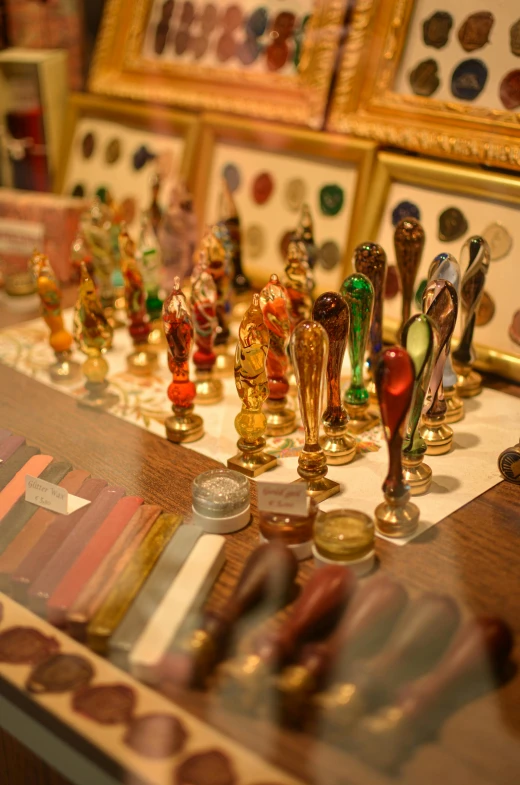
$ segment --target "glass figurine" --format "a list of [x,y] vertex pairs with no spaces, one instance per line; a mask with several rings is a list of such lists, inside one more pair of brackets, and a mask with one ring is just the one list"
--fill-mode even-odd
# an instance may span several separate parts
[[129,234],[124,223],[120,227],[119,242],[119,249],[125,288],[125,302],[128,321],[128,330],[133,342],[135,351],[127,356],[128,370],[139,375],[146,375],[152,373],[158,366],[157,354],[148,347],[148,340],[151,329],[146,307],[146,294],[142,275],[136,259],[136,246]]
[[350,418],[349,429],[352,433],[360,433],[373,427],[378,422],[378,417],[369,411],[369,392],[365,384],[364,373],[365,357],[373,309],[374,289],[369,279],[361,273],[354,273],[343,282],[340,291],[346,302],[350,313],[350,318],[348,342],[351,368],[351,383],[344,395],[344,401]]
[[397,224],[394,234],[394,243],[396,259],[402,286],[402,318],[400,331],[411,316],[411,305],[414,293],[415,281],[421,260],[425,242],[425,232],[419,221],[411,217],[406,217]]
[[162,301],[160,297],[160,286],[161,254],[157,238],[154,232],[147,214],[144,211],[141,216],[138,249],[137,253],[142,272],[146,295],[146,307],[151,321],[160,319],[162,315]]
[[315,267],[318,257],[318,250],[315,243],[314,236],[314,231],[312,215],[308,204],[304,203],[302,207],[300,219],[296,232],[296,239],[302,242],[306,251],[307,262],[311,270]]
[[328,357],[328,336],[322,325],[315,321],[305,320],[296,327],[291,338],[291,355],[296,378],[300,408],[305,437],[305,443],[298,460],[298,473],[301,479],[297,481],[306,483],[308,495],[319,503],[340,491],[340,484],[325,477],[328,471],[326,455],[319,442],[319,431],[322,396]]
[[312,305],[312,292],[314,288],[314,279],[308,263],[305,249],[300,242],[291,241],[288,247],[284,278],[283,283],[288,295],[290,303],[290,316],[293,330],[300,322],[311,319]]
[[467,263],[460,290],[460,300],[463,318],[463,331],[458,347],[453,353],[453,360],[459,376],[457,384],[457,392],[464,398],[476,396],[482,392],[482,377],[471,368],[476,358],[472,343],[476,317],[483,293],[490,262],[490,248],[485,239],[480,236],[472,236],[464,244],[461,251],[461,264]]
[[287,376],[289,368],[289,360],[287,352],[291,331],[290,314],[289,316],[290,303],[286,290],[280,283],[277,274],[272,274],[268,284],[260,291],[260,303],[264,320],[270,334],[269,349],[267,359],[267,368],[269,387],[269,396],[266,402],[265,409],[267,420],[266,435],[271,436],[279,436],[291,434],[295,429],[295,412],[287,406],[287,396],[289,389],[289,382]]
[[437,280],[429,283],[423,294],[423,312],[431,318],[437,333],[438,343],[436,347],[433,370],[423,412],[422,424],[420,428],[420,434],[427,444],[427,455],[438,455],[447,453],[451,448],[453,437],[453,431],[446,421],[447,406],[444,398],[443,377],[446,358],[449,354],[451,341],[457,318],[458,306],[458,300],[455,288],[448,280]]
[[[462,398],[459,397],[456,386],[458,378],[453,366],[450,352],[447,357],[444,370],[443,379],[444,396],[447,408],[446,415],[446,423],[452,423],[457,422],[463,419],[464,415],[464,406]],[[436,256],[430,266],[428,273],[428,282],[435,280],[447,280],[452,283],[456,291],[458,297],[460,298],[460,267],[457,261],[453,255],[445,252]]]
[[233,358],[228,352],[230,333],[228,322],[228,314],[231,308],[229,296],[230,292],[230,255],[226,249],[225,238],[229,236],[224,227],[216,225],[207,231],[202,241],[201,249],[208,261],[208,270],[214,280],[218,294],[216,309],[218,323],[215,338],[215,345],[217,353],[216,375],[225,376],[232,374],[234,364]]
[[193,360],[195,371],[196,402],[200,404],[212,404],[217,403],[223,399],[223,386],[221,380],[214,378],[213,371],[217,359],[214,349],[214,344],[218,322],[217,317],[217,306],[218,294],[214,280],[208,269],[207,256],[201,252],[199,265],[194,268],[191,279],[191,304],[195,333],[196,350],[193,355]]
[[264,322],[259,295],[254,293],[251,305],[244,315],[240,325],[235,358],[235,382],[238,394],[242,402],[241,412],[235,417],[235,427],[240,437],[237,443],[239,453],[228,461],[228,468],[236,470],[250,477],[256,477],[277,465],[277,459],[263,452],[266,444],[265,435],[267,420],[262,408],[269,395],[269,387],[267,373],[267,359],[269,344],[269,331]]
[[81,276],[81,262],[85,263],[90,276],[94,277],[95,273],[92,256],[84,235],[83,230],[79,228],[71,246],[70,255],[71,266],[72,270],[71,275],[71,281],[75,283],[79,283]]
[[100,298],[103,308],[107,309],[107,316],[113,315],[115,296],[112,276],[115,264],[112,242],[112,225],[108,208],[102,203],[100,199],[96,198],[89,213],[82,222],[82,227],[85,239],[92,255],[96,281],[99,288]]
[[71,360],[72,353],[71,349],[74,339],[70,332],[65,329],[61,307],[62,293],[47,256],[35,251],[29,262],[29,268],[36,282],[38,295],[40,299],[42,316],[50,331],[49,343],[55,354],[56,362],[50,365],[49,370],[50,378],[55,382],[61,382],[68,383],[76,380],[80,370],[79,364]]
[[360,245],[354,250],[354,267],[356,272],[363,274],[370,280],[374,289],[374,301],[373,312],[370,326],[368,367],[370,372],[370,380],[368,388],[371,399],[377,399],[373,375],[378,358],[383,348],[382,328],[383,324],[383,308],[387,266],[387,258],[384,250],[379,244],[366,242]]
[[405,325],[403,329],[401,339],[403,347],[407,350],[413,361],[415,370],[415,379],[411,405],[404,443],[402,460],[404,468],[404,480],[410,487],[410,495],[418,495],[426,492],[431,485],[432,471],[430,467],[423,462],[427,447],[425,442],[419,432],[420,421],[425,398],[428,389],[433,368],[435,341],[435,329],[430,318],[424,314],[415,314]]
[[80,284],[74,312],[74,325],[73,332],[75,341],[80,351],[86,355],[87,359],[83,365],[82,370],[87,380],[85,384],[87,395],[80,399],[79,403],[93,408],[106,409],[118,402],[118,396],[108,391],[109,383],[106,378],[108,373],[109,367],[103,355],[112,345],[113,329],[108,321],[99,299],[93,279],[89,275],[86,265],[82,263]]
[[174,443],[191,442],[199,439],[205,434],[202,417],[193,413],[196,391],[195,384],[189,379],[189,356],[194,334],[194,329],[186,298],[180,287],[180,280],[177,276],[174,280],[173,290],[163,303],[163,315],[164,329],[169,350],[168,363],[173,379],[168,389],[168,396],[172,404],[173,416],[168,417],[165,423],[167,438]]
[[236,295],[243,295],[248,293],[251,289],[251,285],[249,280],[243,271],[242,266],[242,254],[241,256],[242,242],[240,220],[234,199],[228,184],[227,180],[223,177],[220,205],[220,213],[219,222],[224,224],[228,230],[231,241],[232,249],[232,266],[231,285]]
[[327,406],[322,416],[322,424],[326,435],[319,438],[320,445],[324,449],[328,464],[333,465],[347,464],[353,460],[356,454],[356,440],[348,432],[349,415],[341,399],[341,370],[346,349],[350,321],[348,304],[340,294],[333,292],[322,294],[316,301],[313,310],[313,318],[327,331],[329,346],[327,369]]
[[151,201],[148,210],[148,215],[150,223],[156,236],[158,236],[159,229],[162,221],[163,213],[159,203],[159,196],[161,185],[161,177],[156,173],[152,178],[151,183]]
[[163,215],[158,230],[158,240],[160,248],[163,267],[162,273],[163,285],[169,291],[173,285],[174,278],[178,275],[182,281],[191,274],[197,243],[197,220],[193,208],[193,200],[185,184],[181,180],[177,185],[173,186],[171,191],[168,205]]
[[402,450],[406,420],[412,399],[415,375],[413,361],[405,349],[395,346],[385,350],[380,357],[376,371],[376,387],[389,453],[389,471],[383,485],[385,501],[375,509],[376,528],[383,534],[389,537],[404,537],[413,534],[417,529],[419,518],[419,508],[409,501],[410,489],[403,479],[402,460]]

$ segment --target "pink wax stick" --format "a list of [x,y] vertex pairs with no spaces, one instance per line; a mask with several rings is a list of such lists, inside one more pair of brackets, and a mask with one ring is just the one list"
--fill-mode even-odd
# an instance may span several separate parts
[[24,437],[10,434],[6,439],[1,442],[0,447],[0,460],[3,462],[9,459],[14,453],[18,448],[24,445],[26,441]]
[[25,489],[26,476],[31,476],[38,477],[43,471],[52,461],[52,456],[46,455],[35,455],[29,459],[25,465],[16,473],[14,477],[0,493],[0,526],[1,520],[9,511],[20,497],[24,495]]

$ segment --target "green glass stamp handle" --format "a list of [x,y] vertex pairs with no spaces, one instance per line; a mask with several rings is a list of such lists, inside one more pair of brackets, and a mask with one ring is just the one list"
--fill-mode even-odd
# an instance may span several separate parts
[[461,251],[461,264],[467,258],[468,264],[462,280],[460,298],[463,315],[463,330],[461,339],[457,348],[453,353],[453,359],[461,365],[469,365],[474,361],[475,355],[472,345],[475,324],[477,313],[482,297],[490,262],[490,248],[485,239],[479,236],[472,236],[464,244]]
[[343,282],[340,291],[346,302],[350,311],[349,339],[348,343],[351,366],[351,383],[344,396],[345,403],[355,405],[365,404],[370,396],[364,382],[364,362],[367,343],[372,316],[374,300],[374,288],[368,277],[360,273],[354,273]]
[[403,449],[404,454],[417,458],[426,452],[426,444],[419,432],[419,426],[421,415],[433,368],[435,339],[435,329],[429,316],[422,314],[415,314],[404,326],[401,339],[402,345],[409,353],[415,368],[415,379],[412,396],[412,400]]
[[436,348],[434,360],[434,366],[427,395],[425,407],[426,411],[429,416],[441,415],[446,413],[446,403],[444,399],[443,378],[445,363],[450,350],[451,340],[457,319],[458,307],[458,297],[454,287],[448,280],[435,280],[428,284],[423,295],[423,312],[430,317],[437,331],[438,342]]

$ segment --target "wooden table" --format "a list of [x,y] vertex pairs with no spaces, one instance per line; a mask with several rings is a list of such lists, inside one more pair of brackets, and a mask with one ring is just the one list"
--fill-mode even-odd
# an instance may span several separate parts
[[[197,474],[219,464],[211,460],[110,415],[81,409],[73,399],[0,365],[0,427],[9,427],[58,459],[66,459],[113,484],[123,485],[129,494],[141,494],[148,503],[158,503],[166,509],[188,513],[191,505],[191,482]],[[516,636],[515,662],[520,662],[520,488],[502,482],[403,548],[378,539],[377,552],[381,568],[402,581],[412,596],[432,590],[450,593],[471,613],[499,614],[512,626]],[[316,783],[364,785],[440,785],[517,785],[520,781],[520,676],[515,676],[503,687],[458,710],[444,725],[437,740],[419,748],[395,778],[389,778],[347,754],[294,732],[277,731],[268,757],[303,778]],[[0,772],[7,772],[6,785],[62,785],[65,781],[4,733],[0,735]],[[255,749],[266,736],[267,729],[261,721],[250,721],[222,711],[209,696],[191,693],[179,698],[188,708]],[[229,593],[247,555],[257,542],[256,521],[249,528],[229,537],[227,564],[210,602],[216,603]],[[520,397],[520,388],[489,378],[488,384]],[[518,423],[511,423],[511,444],[518,434]],[[312,570],[309,563],[302,568],[302,578]],[[374,507],[379,497],[379,489],[374,489]]]

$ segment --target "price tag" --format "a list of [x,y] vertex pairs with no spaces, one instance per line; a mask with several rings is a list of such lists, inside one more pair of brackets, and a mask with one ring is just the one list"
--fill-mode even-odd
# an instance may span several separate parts
[[90,501],[70,494],[67,490],[53,483],[34,477],[30,475],[26,475],[26,483],[25,500],[38,506],[59,514],[68,515],[91,503]]
[[263,511],[305,517],[308,513],[308,498],[305,483],[293,483],[287,484],[264,482],[257,483],[258,504],[258,508]]

